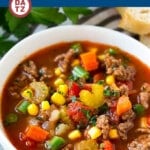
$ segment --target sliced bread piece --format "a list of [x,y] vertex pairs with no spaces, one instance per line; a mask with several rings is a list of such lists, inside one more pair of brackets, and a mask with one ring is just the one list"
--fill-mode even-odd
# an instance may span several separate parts
[[150,48],[150,34],[146,34],[148,35],[141,35],[140,37],[140,41],[148,47]]
[[122,7],[124,8],[118,8],[119,13],[121,14],[122,18],[120,22],[119,26],[124,29],[136,34],[140,34],[141,35],[150,33],[150,7],[124,7],[126,8]]
[[117,7],[116,9],[119,13],[121,16],[122,16],[125,11],[128,7]]

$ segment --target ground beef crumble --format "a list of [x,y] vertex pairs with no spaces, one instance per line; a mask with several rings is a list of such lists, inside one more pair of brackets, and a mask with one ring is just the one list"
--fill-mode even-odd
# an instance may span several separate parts
[[110,130],[109,117],[106,115],[100,115],[97,119],[96,126],[102,130],[103,139],[107,139],[108,138],[109,130]]

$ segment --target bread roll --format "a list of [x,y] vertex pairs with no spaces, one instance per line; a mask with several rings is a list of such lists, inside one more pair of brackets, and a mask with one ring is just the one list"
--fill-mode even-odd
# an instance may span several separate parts
[[141,35],[150,33],[150,7],[121,7],[117,8],[117,9],[120,14],[121,14],[122,18],[119,24],[119,28],[120,27],[128,31],[136,34],[140,34]]

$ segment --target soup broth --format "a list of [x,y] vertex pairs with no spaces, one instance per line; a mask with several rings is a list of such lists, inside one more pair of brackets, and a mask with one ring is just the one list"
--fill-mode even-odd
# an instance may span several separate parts
[[8,138],[17,149],[23,150],[32,149],[41,150],[45,149],[56,150],[127,150],[138,150],[141,144],[144,150],[150,149],[150,138],[149,134],[150,118],[149,106],[150,96],[150,68],[144,64],[134,56],[124,52],[117,47],[86,41],[74,41],[76,42],[61,43],[47,47],[32,55],[18,65],[9,78],[4,88],[2,98],[2,114],[3,124]]

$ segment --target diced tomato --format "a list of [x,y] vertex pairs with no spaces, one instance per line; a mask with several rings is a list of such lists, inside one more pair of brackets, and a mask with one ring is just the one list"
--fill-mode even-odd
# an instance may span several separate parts
[[114,146],[113,145],[109,140],[106,140],[102,143],[104,143],[104,150],[114,150]]
[[92,109],[87,106],[84,105],[80,102],[76,102],[78,101],[74,102],[73,102],[68,105],[68,111],[67,109],[69,117],[76,123],[79,124],[83,123],[81,124],[87,125],[88,121],[88,119],[89,119],[87,115],[92,115]]
[[70,87],[69,90],[69,94],[68,92],[69,96],[70,97],[74,96],[78,97],[79,95],[80,89],[81,91],[79,84],[78,84],[74,82],[72,82]]

